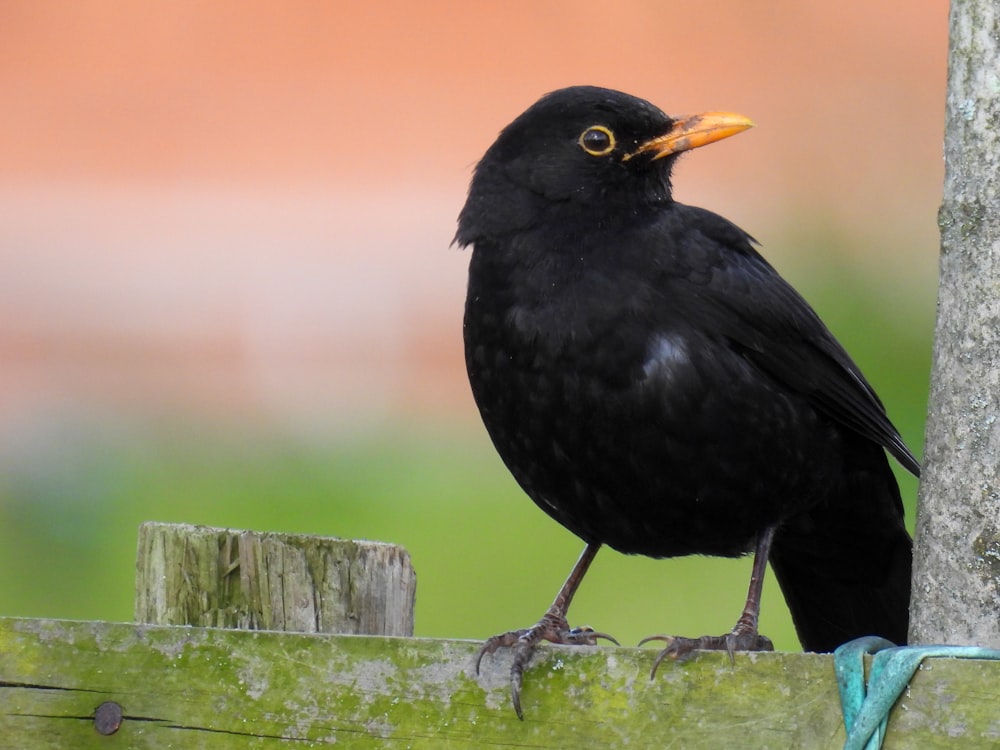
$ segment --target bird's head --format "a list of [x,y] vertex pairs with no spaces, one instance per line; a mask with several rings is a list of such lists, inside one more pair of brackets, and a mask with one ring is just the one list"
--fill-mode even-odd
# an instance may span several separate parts
[[750,119],[721,111],[673,119],[645,100],[615,90],[586,86],[560,89],[543,97],[505,128],[477,165],[467,201],[461,213],[456,241],[464,246],[483,238],[500,237],[533,226],[547,216],[556,220],[565,207],[575,215],[599,214],[608,209],[619,212],[644,203],[670,201],[670,170],[679,153],[731,136],[753,126]]

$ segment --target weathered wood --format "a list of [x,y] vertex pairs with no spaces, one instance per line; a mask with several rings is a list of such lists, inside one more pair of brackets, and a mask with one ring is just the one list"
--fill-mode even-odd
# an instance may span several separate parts
[[1000,407],[1000,126],[1000,87],[996,81],[1000,62],[1000,8],[995,0],[955,0],[951,3],[948,84],[946,110],[944,198],[938,218],[941,231],[940,278],[923,475],[919,492],[910,630],[911,643],[942,643],[1000,647]]
[[339,633],[412,636],[415,577],[408,553],[397,545],[314,536],[256,532],[175,524],[143,523],[138,532],[135,620],[140,623],[170,625],[191,625],[260,630],[278,630],[311,633]]
[[[703,654],[683,664],[664,663],[653,682],[648,676],[655,649],[542,647],[527,671],[523,695],[526,721],[517,721],[509,702],[508,657],[486,658],[480,679],[471,670],[478,643],[419,639],[318,635],[0,618],[0,746],[28,750],[110,748],[291,748],[312,747],[415,748],[664,748],[841,748],[844,740],[831,656],[793,654],[737,654],[734,666],[724,654]],[[934,660],[918,673],[891,717],[886,748],[988,747],[1000,742],[1000,662]],[[95,711],[101,705],[103,727],[114,730],[120,706],[120,727],[110,735],[95,730]]]

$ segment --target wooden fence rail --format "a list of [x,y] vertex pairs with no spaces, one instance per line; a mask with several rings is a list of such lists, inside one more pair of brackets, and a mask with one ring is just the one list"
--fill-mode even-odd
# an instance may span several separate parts
[[[683,664],[665,663],[652,681],[648,677],[656,649],[542,647],[527,671],[522,698],[526,720],[518,721],[510,705],[507,654],[486,657],[479,677],[471,669],[479,643],[402,637],[233,630],[207,627],[0,618],[0,748],[18,750],[113,748],[344,748],[840,748],[845,740],[830,656],[794,654],[738,654],[733,665],[725,654],[704,653]],[[917,673],[890,718],[887,748],[1000,747],[1000,662],[933,660]],[[231,578],[232,564],[218,568]]]

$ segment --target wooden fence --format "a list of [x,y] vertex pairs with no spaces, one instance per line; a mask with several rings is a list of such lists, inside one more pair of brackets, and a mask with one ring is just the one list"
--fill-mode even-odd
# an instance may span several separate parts
[[[518,721],[510,705],[507,655],[484,658],[482,675],[473,674],[476,642],[411,638],[414,580],[406,553],[389,545],[150,524],[140,531],[137,604],[138,619],[166,621],[170,624],[129,624],[0,618],[0,748],[21,750],[111,748],[474,748],[841,748],[845,740],[831,656],[799,654],[738,654],[733,665],[725,654],[704,653],[683,664],[665,663],[653,681],[648,677],[656,649],[542,647],[526,673],[522,699],[526,720]],[[1000,663],[933,659],[918,672],[891,715],[886,748],[1000,747]],[[292,623],[309,633],[229,629],[237,625],[274,628]],[[356,633],[369,629],[402,635],[331,635],[320,631],[334,628]]]

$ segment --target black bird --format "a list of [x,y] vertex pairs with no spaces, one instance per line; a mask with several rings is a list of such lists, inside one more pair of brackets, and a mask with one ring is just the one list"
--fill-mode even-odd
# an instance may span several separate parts
[[673,119],[646,101],[613,90],[580,86],[549,93],[505,128],[477,165],[455,241],[472,249],[464,324],[466,366],[476,403],[498,454],[535,504],[587,543],[586,548],[549,610],[535,626],[491,637],[478,656],[513,646],[512,691],[517,713],[522,672],[539,641],[590,645],[605,634],[569,627],[566,614],[576,588],[601,545],[658,558],[694,554],[729,556],[756,554],[746,606],[731,634],[692,639],[656,636],[669,644],[659,657],[683,658],[697,648],[766,650],[771,642],[756,629],[763,572],[770,560],[805,650],[825,652],[854,637],[875,634],[903,644],[907,633],[912,553],[900,496],[885,450],[916,475],[918,466],[862,372],[799,294],[758,254],[749,235],[719,215],[672,200],[670,176],[677,155],[752,127],[743,116],[720,112]]

